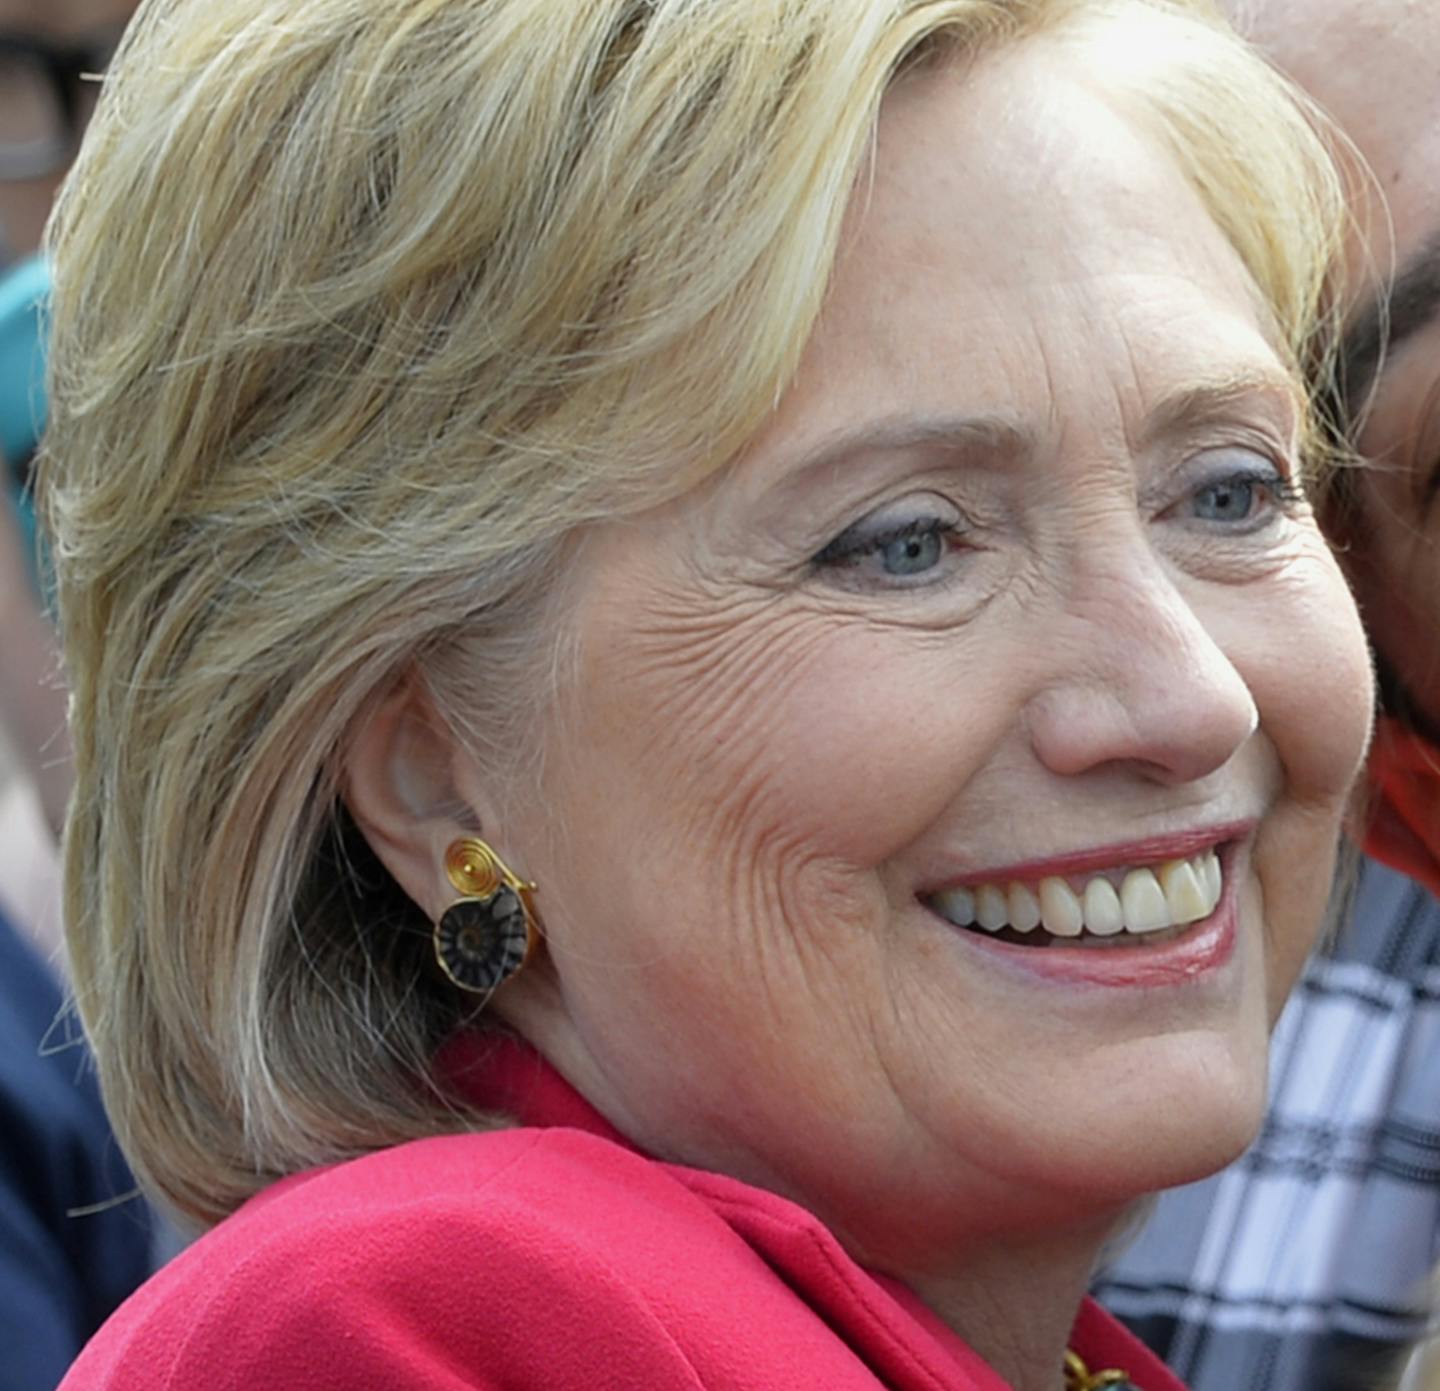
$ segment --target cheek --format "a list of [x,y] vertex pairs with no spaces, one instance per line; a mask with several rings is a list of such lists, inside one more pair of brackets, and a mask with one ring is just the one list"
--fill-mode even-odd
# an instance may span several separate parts
[[871,871],[928,827],[987,758],[1015,715],[1000,671],[967,672],[953,635],[855,621],[855,616],[791,609],[782,617],[749,616],[715,629],[615,643],[587,679],[586,747],[617,768],[657,824],[676,828],[691,842],[723,842],[759,862],[773,858],[762,849],[778,847],[798,859],[824,860],[838,870]]
[[1342,817],[1361,768],[1371,729],[1373,693],[1368,651],[1355,607],[1331,557],[1318,551],[1295,566],[1268,601],[1245,620],[1244,653],[1237,658],[1256,700],[1263,734],[1279,759],[1280,793],[1256,840],[1256,865],[1266,926],[1267,992],[1272,1019],[1279,1010],[1315,940],[1330,895]]
[[[720,1028],[736,1047],[768,1010],[801,1033],[797,999],[825,1000],[816,1013],[836,1020],[870,1008],[874,983],[888,968],[897,911],[911,906],[899,858],[954,803],[1015,718],[1001,663],[992,677],[968,677],[954,637],[808,611],[796,605],[780,616],[729,613],[726,624],[661,631],[653,624],[612,627],[605,641],[591,642],[574,711],[563,723],[566,754],[547,760],[548,806],[565,809],[566,841],[554,858],[552,902],[573,907],[573,954],[643,971],[653,1006],[683,1001],[686,1019],[696,1018],[700,1000],[722,1013],[743,998],[746,1017]],[[852,1035],[866,1037],[870,1025],[853,1020]]]
[[836,861],[858,868],[873,868],[901,851],[936,821],[983,767],[1015,720],[1015,707],[999,671],[968,672],[953,634],[935,635],[851,626],[836,626],[812,648],[782,697],[763,689],[747,693],[747,716],[755,747],[763,752],[751,771],[765,783],[767,816],[804,833]]
[[1285,777],[1284,799],[1322,817],[1339,814],[1359,772],[1369,740],[1374,701],[1373,680],[1367,645],[1356,607],[1332,557],[1317,544],[1316,550],[1297,561],[1262,604],[1258,604],[1243,618],[1243,654],[1237,660],[1256,700],[1263,731],[1277,750]]

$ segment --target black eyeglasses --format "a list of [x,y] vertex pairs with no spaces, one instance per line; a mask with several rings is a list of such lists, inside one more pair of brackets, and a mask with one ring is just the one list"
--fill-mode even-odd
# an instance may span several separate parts
[[0,181],[15,181],[41,177],[60,172],[69,162],[98,96],[98,78],[109,62],[121,37],[116,29],[70,42],[52,41],[30,33],[0,30]]

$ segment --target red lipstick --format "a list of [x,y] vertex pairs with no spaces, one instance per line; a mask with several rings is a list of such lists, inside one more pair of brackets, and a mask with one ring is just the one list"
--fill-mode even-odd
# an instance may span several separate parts
[[969,887],[985,883],[1036,882],[1048,877],[1079,876],[1107,870],[1146,867],[1174,859],[1187,859],[1212,848],[1248,839],[1258,823],[1254,819],[1218,824],[1050,857],[977,870],[955,875],[925,886],[921,892],[925,896],[956,887]]
[[[1191,983],[1223,967],[1233,957],[1238,933],[1238,883],[1248,862],[1248,835],[1256,823],[1250,822],[1176,837],[1163,837],[1076,855],[1018,865],[950,882],[956,884],[1019,880],[1145,864],[1167,858],[1182,858],[1215,847],[1221,859],[1223,885],[1220,900],[1211,915],[1188,926],[1184,931],[1157,944],[1137,935],[1132,946],[1109,939],[1105,946],[1062,946],[1057,938],[1049,945],[1021,945],[996,939],[982,930],[957,927],[930,910],[972,949],[1008,970],[1051,984],[1154,989]],[[1228,843],[1215,845],[1228,835]]]

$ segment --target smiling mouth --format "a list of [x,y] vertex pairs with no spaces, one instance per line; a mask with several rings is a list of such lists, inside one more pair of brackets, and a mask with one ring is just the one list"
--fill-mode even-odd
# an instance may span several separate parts
[[1016,881],[980,883],[941,890],[922,899],[931,910],[953,925],[1012,945],[1111,948],[1156,946],[1175,939],[1212,915],[1223,897],[1224,881],[1220,847],[1214,846],[1190,858],[1168,860],[1152,866],[1120,867],[1082,876],[1050,876],[1035,882]]

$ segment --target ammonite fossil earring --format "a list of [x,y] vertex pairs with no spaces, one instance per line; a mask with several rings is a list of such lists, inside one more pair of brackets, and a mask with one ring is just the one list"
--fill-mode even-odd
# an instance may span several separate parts
[[538,886],[518,879],[484,841],[466,838],[452,843],[445,856],[446,875],[461,897],[446,910],[435,927],[433,938],[435,957],[442,971],[455,985],[468,992],[489,995],[525,965],[539,941],[539,924],[530,899]]

